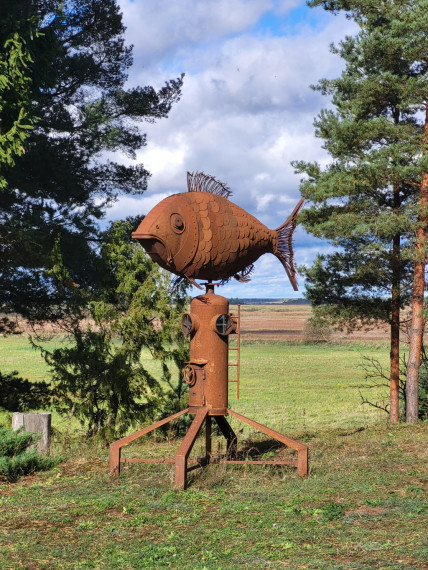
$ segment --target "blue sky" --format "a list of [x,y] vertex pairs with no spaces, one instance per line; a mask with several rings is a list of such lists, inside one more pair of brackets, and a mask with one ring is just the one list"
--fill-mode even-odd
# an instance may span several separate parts
[[[329,100],[309,88],[321,78],[338,76],[342,68],[342,60],[330,53],[329,45],[356,31],[355,24],[342,17],[333,16],[320,9],[310,9],[299,0],[119,0],[127,30],[126,39],[134,45],[134,64],[129,75],[129,84],[161,86],[168,80],[185,73],[181,100],[174,106],[169,117],[155,124],[143,124],[147,137],[147,146],[139,152],[137,158],[152,174],[147,192],[139,199],[128,197],[120,200],[109,210],[108,219],[118,219],[131,214],[145,214],[166,195],[186,191],[186,171],[203,171],[228,184],[233,192],[231,200],[271,228],[278,227],[287,217],[299,199],[299,178],[289,163],[293,160],[327,162],[328,158],[314,134],[313,121],[321,109],[330,105]],[[243,284],[234,281],[222,288],[221,294],[231,297],[300,297],[304,289],[301,277],[299,293],[294,292],[279,261],[273,255],[265,255],[257,262],[251,283]],[[317,253],[330,250],[328,246],[298,228],[295,234],[295,264],[310,264]]]

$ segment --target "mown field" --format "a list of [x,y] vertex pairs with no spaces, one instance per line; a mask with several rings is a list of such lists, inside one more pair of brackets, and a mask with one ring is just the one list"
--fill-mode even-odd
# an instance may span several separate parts
[[[190,473],[190,488],[184,492],[172,489],[173,469],[170,465],[134,465],[123,469],[119,480],[108,475],[108,450],[95,442],[85,442],[78,437],[79,429],[54,415],[54,454],[64,454],[65,460],[51,472],[35,474],[15,484],[0,483],[0,568],[166,568],[213,569],[254,568],[361,569],[366,568],[417,569],[428,568],[427,534],[427,424],[390,426],[385,413],[361,404],[358,386],[364,382],[362,355],[374,357],[387,366],[389,346],[381,340],[362,339],[327,345],[311,345],[277,336],[270,338],[254,332],[243,336],[240,400],[236,399],[234,383],[230,387],[230,408],[308,444],[310,451],[310,477],[301,480],[293,468],[250,465],[256,445],[269,459],[282,451],[272,442],[231,420],[240,440],[241,455],[248,458],[248,466],[213,465]],[[14,369],[35,380],[47,378],[47,371],[36,352],[31,350],[22,336],[0,340],[0,356],[3,372]],[[135,444],[127,453],[134,456],[173,457],[180,441],[159,435]],[[220,454],[225,445],[217,436],[212,451]],[[196,443],[193,455],[201,455],[202,439]],[[373,400],[388,394],[380,389],[371,394]],[[157,369],[144,354],[145,364]],[[0,421],[7,424],[9,417],[3,413]]]

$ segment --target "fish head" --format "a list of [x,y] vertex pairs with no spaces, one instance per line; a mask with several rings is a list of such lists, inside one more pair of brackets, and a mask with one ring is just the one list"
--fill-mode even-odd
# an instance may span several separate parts
[[197,249],[199,241],[197,220],[194,212],[183,195],[177,194],[164,199],[149,212],[132,235],[133,238],[138,240],[151,258],[155,262],[165,269],[179,275],[184,275],[186,267],[191,263]]

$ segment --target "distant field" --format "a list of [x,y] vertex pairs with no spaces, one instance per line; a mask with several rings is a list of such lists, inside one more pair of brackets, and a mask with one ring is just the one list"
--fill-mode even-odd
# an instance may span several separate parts
[[[309,305],[241,305],[241,398],[236,402],[236,384],[231,384],[229,390],[231,407],[262,422],[268,422],[274,429],[297,429],[335,427],[349,427],[372,424],[386,419],[386,414],[374,408],[360,405],[361,399],[357,386],[364,383],[363,355],[375,356],[386,368],[388,364],[388,346],[386,340],[379,331],[366,335],[361,333],[349,336],[334,334],[332,344],[305,344],[305,323],[312,313]],[[49,370],[39,353],[31,348],[25,334],[0,338],[0,369],[4,374],[16,370],[20,375],[33,381],[49,380]],[[155,374],[160,371],[159,363],[153,360],[148,352],[141,355],[144,366]],[[374,401],[388,397],[388,389],[365,389],[364,394]],[[48,344],[52,349],[65,341],[61,336],[53,337]],[[235,378],[236,369],[230,369],[230,378]],[[62,425],[63,421],[54,414],[54,421]],[[237,306],[231,305],[231,311],[237,314]]]
[[[261,339],[304,340],[305,336],[305,323],[312,313],[310,305],[241,305],[241,330],[243,335],[248,338]],[[377,341],[381,342],[389,340],[389,331],[387,326],[383,327],[378,327],[372,330],[363,330],[354,332],[350,334],[343,332],[334,332],[331,337],[334,341],[350,340],[351,341]],[[231,305],[231,311],[237,313],[237,305]]]

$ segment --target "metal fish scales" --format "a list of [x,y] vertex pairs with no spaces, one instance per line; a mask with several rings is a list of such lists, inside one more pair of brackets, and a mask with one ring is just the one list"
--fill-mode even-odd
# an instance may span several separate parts
[[188,192],[167,197],[154,207],[142,221],[132,237],[138,240],[153,260],[167,270],[196,284],[195,279],[227,281],[232,276],[241,281],[248,281],[255,261],[264,253],[273,253],[281,261],[295,290],[297,285],[293,263],[292,236],[296,223],[297,215],[303,203],[302,198],[287,220],[277,230],[271,230],[250,214],[227,199],[231,193],[227,186],[218,181],[214,177],[200,173],[188,173]]

